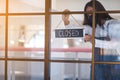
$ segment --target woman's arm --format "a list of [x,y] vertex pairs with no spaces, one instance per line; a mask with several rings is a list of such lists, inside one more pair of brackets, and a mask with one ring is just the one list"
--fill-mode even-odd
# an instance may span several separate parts
[[85,43],[87,41],[92,41],[92,28],[90,26],[86,25],[85,28],[85,34],[84,39]]

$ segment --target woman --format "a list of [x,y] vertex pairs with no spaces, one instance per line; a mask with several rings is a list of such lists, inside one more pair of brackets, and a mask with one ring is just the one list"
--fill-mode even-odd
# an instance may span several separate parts
[[[119,24],[120,26],[120,21],[114,19],[107,13],[96,13],[95,16],[95,39],[103,40],[106,41],[115,40],[115,39],[119,40],[120,38],[120,36],[117,36],[115,32],[110,30],[117,30],[118,26]],[[120,76],[115,74],[117,73],[112,74],[115,69],[116,68],[114,67],[119,65],[114,65],[110,66],[109,64],[95,64],[95,69],[94,80],[118,80],[119,77],[117,76]],[[91,41],[92,37],[92,16],[93,18],[92,14],[84,14],[84,20],[83,25],[86,25],[85,30],[85,34],[86,34],[84,38],[85,41]],[[119,58],[115,55],[101,55],[100,52],[100,48],[95,47],[94,52],[94,60],[97,61],[117,61],[117,58]],[[95,0],[95,10],[98,11],[106,11],[104,7],[100,2]],[[66,27],[70,27],[71,25],[69,19],[69,14],[64,14],[62,17],[63,20]],[[89,12],[93,11],[93,7],[92,3],[94,2],[91,1],[89,2],[85,5],[84,11]],[[69,12],[70,11],[66,9],[65,12]],[[117,29],[115,26],[112,26],[116,24],[117,25]],[[120,31],[120,28],[119,29]]]

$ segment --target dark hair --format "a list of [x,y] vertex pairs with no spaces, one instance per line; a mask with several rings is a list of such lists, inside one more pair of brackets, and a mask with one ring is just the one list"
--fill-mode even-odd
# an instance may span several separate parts
[[[107,20],[114,19],[107,13],[96,13],[95,18],[95,25],[98,25],[97,24],[101,26],[102,25],[105,23],[102,21]],[[104,7],[99,1],[95,0],[95,10],[98,11],[106,11],[106,9]],[[92,26],[92,22],[91,24],[88,19],[88,14],[84,14],[84,20],[83,25],[88,25]],[[84,11],[86,11],[87,7],[90,7],[88,6],[92,7],[93,5],[93,1],[88,2],[85,6]],[[95,27],[96,27],[97,26],[95,26]]]

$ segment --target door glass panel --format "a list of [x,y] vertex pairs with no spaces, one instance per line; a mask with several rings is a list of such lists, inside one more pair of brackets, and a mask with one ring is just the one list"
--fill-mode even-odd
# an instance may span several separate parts
[[9,36],[8,34],[9,38],[8,42],[9,48],[9,57],[18,57],[21,58],[19,57],[23,58],[21,57],[32,58],[44,58],[44,27],[45,29],[44,24],[44,16],[10,16],[9,19]]
[[45,10],[45,0],[9,0],[9,12],[12,13],[23,13],[27,12],[26,13],[30,12],[34,13],[32,12],[44,12]]
[[[51,59],[65,59],[72,60],[70,59],[75,60],[91,60],[91,52],[92,54],[91,50],[92,46],[91,42],[85,42],[83,38],[85,34],[85,29],[84,31],[85,26],[82,25],[83,21],[83,15],[81,14],[82,15],[78,14],[80,15],[71,14],[70,16],[70,20],[71,24],[70,22],[71,25],[67,27],[64,24],[62,20],[62,16],[60,15],[52,15],[51,18],[51,35],[52,33],[51,38]],[[74,31],[69,31],[69,30],[65,33],[60,32],[56,32],[56,30],[61,30],[61,29],[65,30],[66,29],[70,29]],[[73,30],[76,29],[83,29],[83,32],[79,33],[79,30],[77,34],[75,34],[77,33]],[[69,35],[71,35],[74,34],[78,36],[79,37],[72,37]],[[83,34],[83,36],[82,37],[77,35],[79,34]],[[60,37],[64,35],[65,35],[65,37]],[[58,37],[55,36],[58,35]],[[68,34],[69,36],[67,36]]]
[[90,64],[78,63],[51,63],[51,73],[50,77],[51,75],[51,80],[90,80],[90,76],[91,66]]
[[24,62],[20,61],[9,61],[8,64],[8,80],[12,80],[10,79],[15,80],[44,80],[44,63],[42,62],[30,62],[22,61]]
[[68,0],[70,1],[64,0],[51,0],[52,2],[52,10],[50,10],[54,12],[55,11],[62,11],[66,9],[69,9],[71,11],[84,11],[84,7],[87,2],[91,0]]
[[95,76],[94,74],[94,79],[98,80],[99,79],[104,80],[102,79],[108,80],[112,79],[115,80],[119,80],[120,78],[119,74],[120,76],[120,65],[118,64],[95,64],[95,72],[94,70],[95,74],[94,72]]
[[120,10],[119,4],[120,2],[120,0],[97,0],[101,3],[102,3],[106,10]]
[[4,65],[4,61],[0,61],[0,80],[4,80],[4,75],[5,71],[4,73],[5,66]]
[[6,8],[6,4],[5,6],[6,3],[6,0],[0,0],[0,13],[5,13],[6,9],[5,11]]
[[4,54],[5,50],[4,52],[5,48],[5,28],[6,30],[5,25],[5,17],[4,16],[0,16],[0,58],[6,56]]
[[99,31],[99,35],[101,35],[101,37],[96,37],[95,44],[96,48],[95,49],[95,61],[120,61],[120,34],[119,36],[120,30],[120,26],[119,28],[120,24],[120,15],[119,13],[117,14],[110,14],[110,16],[114,19],[108,20],[106,21],[104,25],[104,29],[103,30],[101,26],[101,29]]

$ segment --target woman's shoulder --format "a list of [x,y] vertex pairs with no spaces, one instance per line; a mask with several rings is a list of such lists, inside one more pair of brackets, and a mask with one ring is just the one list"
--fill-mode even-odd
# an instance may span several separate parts
[[109,20],[106,22],[105,28],[106,26],[106,30],[108,27],[112,34],[112,32],[117,32],[115,31],[119,32],[118,31],[120,32],[120,20],[115,19]]
[[107,20],[106,23],[111,24],[117,24],[115,23],[120,24],[120,20],[116,19],[110,19],[112,20]]
[[106,20],[105,25],[104,23],[104,27],[107,26],[116,26],[120,25],[120,20],[116,19],[112,19],[110,20]]

